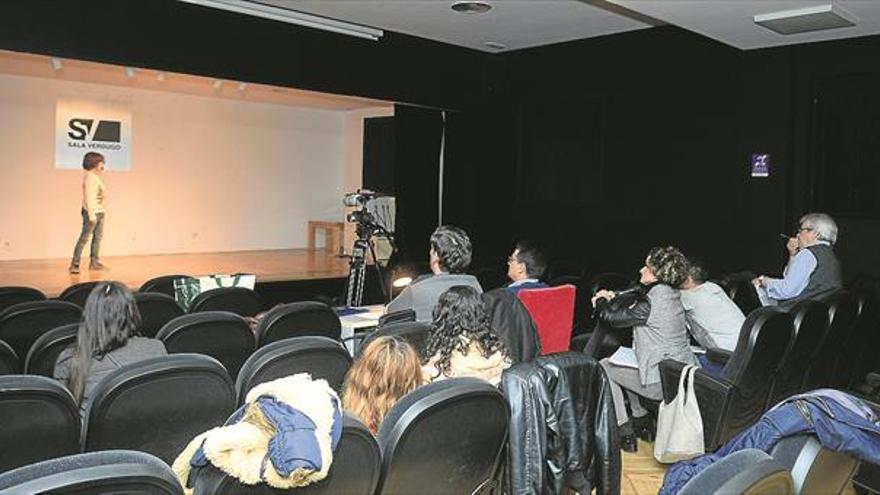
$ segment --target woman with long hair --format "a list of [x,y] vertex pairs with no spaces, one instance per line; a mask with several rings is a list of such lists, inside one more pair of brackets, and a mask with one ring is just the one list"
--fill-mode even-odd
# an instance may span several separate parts
[[117,282],[102,282],[95,287],[87,298],[77,336],[76,344],[61,352],[55,365],[54,378],[65,382],[83,412],[95,386],[108,373],[127,364],[166,354],[165,346],[159,341],[138,336],[141,318],[133,296],[126,286]]
[[503,371],[511,365],[508,352],[503,343],[490,327],[488,314],[479,292],[470,286],[453,286],[441,295],[433,312],[432,330],[426,345],[426,362],[422,369],[426,383],[452,377],[475,377],[484,379],[496,386],[499,382]]
[[422,377],[419,358],[416,352],[408,342],[393,336],[381,336],[370,342],[355,362],[347,374],[342,396],[343,408],[356,415],[374,435],[378,432],[379,427],[386,414],[401,397],[414,390],[422,384]]

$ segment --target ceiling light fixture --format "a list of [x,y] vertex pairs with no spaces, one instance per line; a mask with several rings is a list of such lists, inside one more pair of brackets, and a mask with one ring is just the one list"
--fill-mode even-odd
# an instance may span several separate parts
[[507,48],[508,47],[504,44],[499,42],[493,41],[488,41],[483,44],[487,47],[496,50],[503,50]]
[[482,14],[487,12],[492,9],[492,6],[487,2],[479,0],[462,0],[452,3],[451,9],[459,13],[472,14]]
[[782,35],[787,35],[846,27],[851,27],[856,25],[855,19],[849,14],[832,4],[826,4],[791,10],[755,15],[753,19],[754,23]]
[[63,67],[63,63],[61,59],[56,57],[51,57],[50,60],[51,65],[53,70],[58,71],[62,69]]
[[126,77],[130,78],[134,78],[135,74],[135,69],[131,67],[125,67],[124,70]]
[[212,83],[213,89],[217,90],[221,89],[223,82],[222,80],[218,79],[217,79]]
[[288,9],[244,0],[177,0],[179,1],[228,11],[297,25],[375,41],[383,36],[384,32],[378,29]]

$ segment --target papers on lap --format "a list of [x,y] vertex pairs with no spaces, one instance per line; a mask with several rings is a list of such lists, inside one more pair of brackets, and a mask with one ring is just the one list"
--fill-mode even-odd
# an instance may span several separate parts
[[609,359],[610,363],[617,366],[632,368],[636,369],[638,368],[638,364],[634,350],[632,348],[620,346]]

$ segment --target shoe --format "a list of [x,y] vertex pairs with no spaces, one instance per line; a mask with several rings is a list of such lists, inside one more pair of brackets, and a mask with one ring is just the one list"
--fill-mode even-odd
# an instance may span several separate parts
[[642,417],[632,418],[632,423],[634,432],[637,437],[647,442],[654,442],[656,437],[656,427],[653,420],[650,415]]
[[89,269],[95,271],[99,271],[106,270],[109,268],[108,267],[104,265],[99,261],[92,261],[89,266]]
[[78,265],[71,264],[68,270],[70,274],[78,274],[80,273],[80,269]]
[[638,451],[638,441],[637,437],[633,434],[629,434],[620,436],[620,448],[626,452],[635,453]]

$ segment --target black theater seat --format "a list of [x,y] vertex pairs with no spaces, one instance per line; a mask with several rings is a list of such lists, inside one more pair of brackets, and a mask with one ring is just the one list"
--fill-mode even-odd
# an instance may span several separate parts
[[375,339],[382,336],[393,336],[398,337],[406,341],[412,346],[419,356],[422,356],[425,352],[427,341],[431,331],[431,323],[411,321],[412,322],[400,322],[388,324],[381,326],[373,332],[367,335],[360,347],[361,352]]
[[45,377],[25,375],[0,375],[0,473],[24,465],[78,452],[80,443],[80,422],[79,411],[71,395],[64,386],[54,380]]
[[[742,430],[752,425],[763,413],[771,391],[774,376],[794,334],[793,322],[790,315],[775,307],[762,307],[751,312],[743,324],[736,347],[718,379],[700,369],[695,372],[694,386],[703,422],[706,451],[713,451]],[[660,363],[660,369],[665,402],[669,403],[676,396],[679,377],[684,364],[671,360],[665,360]]]
[[196,280],[192,277],[187,275],[178,274],[174,275],[165,275],[153,278],[143,283],[137,292],[144,293],[161,293],[173,297],[175,296],[174,285],[174,281],[178,279],[185,279]]
[[259,349],[250,356],[240,370],[236,383],[238,403],[243,403],[248,391],[258,384],[299,373],[307,372],[315,379],[325,379],[334,390],[340,392],[346,374],[351,365],[352,360],[347,350],[338,341],[324,337],[296,337],[274,342]]
[[183,315],[184,311],[171,296],[160,293],[135,293],[134,296],[141,318],[141,326],[139,330],[141,335],[147,337],[154,337],[160,328],[172,320]]
[[828,307],[825,303],[814,300],[806,300],[800,302],[788,312],[793,317],[793,325],[795,336],[789,346],[776,374],[766,408],[770,407],[785,398],[804,391],[804,381],[812,365],[823,336],[826,332],[829,324]]
[[820,343],[816,354],[813,359],[804,385],[807,390],[823,387],[833,386],[835,372],[840,361],[841,365],[851,365],[844,354],[847,345],[854,332],[859,309],[857,299],[850,293],[842,291],[834,295],[826,301],[828,305],[830,323]]
[[262,310],[262,304],[257,293],[250,289],[239,287],[230,287],[226,288],[219,288],[203,292],[194,298],[190,306],[189,312],[193,313],[207,311],[228,311],[243,316],[253,317]]
[[82,308],[84,308],[87,299],[94,287],[101,283],[100,281],[89,281],[75,284],[65,289],[58,297],[59,300],[67,301],[73,303]]
[[129,449],[147,452],[170,464],[194,437],[214,427],[222,425],[235,407],[235,396],[232,381],[223,366],[213,358],[196,354],[176,354],[146,360],[125,366],[106,376],[96,387],[84,418],[84,450]]
[[375,439],[366,427],[357,419],[349,414],[345,414],[342,436],[333,457],[333,462],[325,479],[302,488],[291,490],[282,490],[273,488],[264,483],[251,486],[242,484],[236,479],[209,465],[198,473],[193,486],[193,495],[279,495],[287,493],[318,495],[333,495],[337,494],[354,495],[374,495],[380,472],[380,451]]
[[27,287],[10,286],[0,287],[0,312],[11,306],[19,303],[45,300],[46,297],[44,293],[36,289]]
[[341,332],[341,323],[335,312],[327,305],[321,302],[307,301],[280,305],[267,312],[261,320],[256,332],[259,348],[269,343],[292,337],[311,336],[320,336],[339,340]]
[[19,360],[17,355],[13,349],[4,341],[0,340],[0,375],[16,374],[21,371]]
[[453,378],[432,383],[419,388],[400,399],[387,414],[380,428],[377,439],[382,452],[382,472],[378,494],[470,494],[492,482],[498,468],[508,431],[509,410],[505,399],[498,389],[483,380],[472,378]]
[[25,373],[39,375],[49,377],[53,377],[55,364],[60,353],[66,348],[75,344],[79,327],[79,323],[72,323],[51,330],[45,333],[38,338],[31,347],[26,359],[24,369]]
[[233,313],[218,311],[209,311],[181,316],[171,321],[160,329],[155,337],[163,342],[168,353],[197,353],[211,356],[224,365],[233,380],[237,377],[239,370],[248,357],[253,353],[255,346],[255,339],[250,327],[244,318]]
[[0,338],[12,347],[21,360],[26,356],[31,346],[40,335],[52,329],[71,323],[77,323],[81,320],[82,311],[80,307],[72,303],[64,301],[49,300],[21,303],[8,308],[0,314]]
[[13,471],[0,475],[0,494],[25,494],[128,495],[183,495],[183,491],[171,468],[159,459],[147,453],[122,450],[110,450],[61,457],[22,467]]

